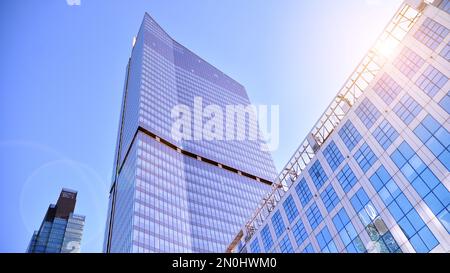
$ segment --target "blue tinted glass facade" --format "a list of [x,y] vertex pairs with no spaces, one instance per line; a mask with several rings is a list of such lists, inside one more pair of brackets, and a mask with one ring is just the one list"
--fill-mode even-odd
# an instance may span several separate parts
[[324,150],[323,153],[329,165],[332,170],[336,170],[340,164],[342,161],[343,163],[344,158],[338,148],[334,142],[333,140]]
[[351,152],[353,149],[358,143],[361,139],[362,138],[360,134],[351,121],[347,121],[342,127],[340,131],[339,130],[339,134],[342,140],[346,146]]
[[322,200],[328,212],[332,212],[330,211],[333,210],[339,202],[340,200],[335,191],[332,185],[330,184],[329,186],[325,188],[321,195]]
[[348,193],[357,182],[357,179],[355,175],[348,164],[346,164],[342,169],[337,176],[337,180],[338,180],[341,186],[345,193]]
[[287,216],[288,220],[292,223],[294,219],[298,216],[299,213],[296,205],[294,200],[292,196],[288,196],[284,202],[283,203],[283,207]]
[[377,158],[373,151],[372,150],[365,142],[355,154],[355,159],[360,167],[364,172],[367,172],[370,167],[376,162]]
[[381,198],[385,204],[416,251],[417,252],[430,252],[438,243],[434,236],[403,193],[400,190],[390,175],[384,167],[380,167],[370,179],[371,183],[380,195]]
[[401,88],[395,81],[395,80],[386,73],[384,73],[381,77],[376,83],[373,88],[374,90],[381,99],[388,105],[392,103],[399,94],[401,90]]
[[327,227],[324,227],[318,234],[316,237],[318,243],[320,248],[321,252],[326,253],[334,253],[338,252],[335,244],[333,241],[333,240]]
[[[421,68],[424,64],[425,60],[412,50],[408,47],[404,47],[397,58],[393,63],[396,68],[407,77],[410,78],[414,76]],[[395,82],[395,88],[401,88]],[[391,77],[391,81],[393,81],[392,79]]]
[[373,135],[378,142],[382,148],[386,150],[397,138],[399,134],[387,120],[383,120],[378,127],[374,130]]
[[430,115],[427,115],[423,120],[416,128],[414,132],[418,138],[422,141],[447,169],[450,171],[450,134],[445,127]]
[[450,200],[450,193],[442,183],[430,169],[414,151],[407,142],[403,142],[391,155],[393,161],[407,180],[413,187],[420,196],[441,222],[448,232],[450,232],[450,216],[449,212]]
[[285,225],[282,218],[281,214],[278,210],[272,217],[272,224],[274,228],[276,236],[279,237],[280,237],[285,230]]
[[39,229],[33,233],[31,240],[27,249],[27,253],[79,253],[81,250],[81,242],[85,220],[84,216],[74,214],[77,192],[67,189],[63,189],[56,204],[51,204],[48,209],[43,221]]
[[450,91],[448,92],[447,92],[446,96],[445,96],[440,100],[439,104],[449,115],[450,113]]
[[294,237],[298,246],[302,245],[303,242],[308,238],[308,234],[303,223],[301,219],[300,218],[294,226],[293,224],[292,230]]
[[380,116],[381,114],[374,104],[367,98],[365,98],[361,103],[356,110],[356,113],[359,118],[364,125],[365,125],[367,129],[370,129]]
[[416,84],[417,86],[429,96],[433,98],[442,87],[447,83],[448,79],[448,77],[446,76],[440,71],[431,65],[429,65],[421,76],[417,79]]
[[393,109],[397,116],[407,125],[409,125],[420,112],[422,108],[410,95],[406,94],[405,94]]
[[[244,237],[261,237],[261,229],[268,223],[269,230],[274,234],[275,230],[270,221],[273,214],[279,209],[283,216],[282,203],[288,195],[301,206],[293,222],[287,222],[282,238],[275,242],[270,251],[282,251],[287,248],[284,237],[289,235],[294,252],[311,253],[325,252],[374,253],[450,252],[450,219],[449,150],[450,133],[449,116],[449,94],[450,86],[448,64],[448,35],[446,31],[450,26],[445,5],[440,0],[435,3],[424,5],[411,29],[389,57],[378,71],[365,71],[374,75],[360,96],[354,101],[350,95],[355,89],[341,90],[289,162],[282,174],[290,174],[283,185],[286,192],[277,189],[276,193],[281,195],[266,217],[262,216],[261,224],[255,225],[256,230],[242,229]],[[348,85],[358,82],[353,74],[349,79]],[[243,249],[248,249],[243,238]],[[333,108],[345,105],[338,111]]]
[[310,225],[313,230],[320,224],[323,219],[322,215],[319,209],[315,203],[312,203],[312,204],[306,212],[306,215]]
[[[244,87],[172,39],[147,13],[141,25],[127,68],[115,159],[105,242],[105,252],[223,252],[232,238],[252,212],[268,189],[276,174],[270,154],[263,149],[264,143],[259,140],[243,139],[230,140],[208,139],[202,132],[203,124],[191,119],[192,139],[177,139],[172,133],[173,120],[172,111],[175,106],[184,105],[192,110],[199,102],[203,108],[209,105],[215,105],[225,109],[227,105],[249,106],[250,102]],[[236,135],[249,136],[252,124],[239,127],[237,121],[234,128]]]
[[321,188],[327,180],[328,178],[322,166],[319,161],[316,161],[311,167],[309,171],[309,173],[314,184],[319,191]]
[[308,185],[307,184],[305,179],[303,179],[295,186],[295,190],[300,201],[303,207],[305,207],[312,198],[312,195]]
[[435,50],[447,35],[449,32],[448,28],[447,28],[436,21],[430,18],[426,18],[422,24],[414,35],[416,39],[428,47],[433,50]]

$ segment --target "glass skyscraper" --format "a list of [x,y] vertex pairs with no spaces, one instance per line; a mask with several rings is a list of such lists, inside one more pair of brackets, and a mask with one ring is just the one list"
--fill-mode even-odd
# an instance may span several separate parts
[[51,204],[48,209],[39,230],[35,231],[33,235],[27,250],[28,253],[79,253],[85,220],[85,216],[77,215],[73,213],[75,208],[77,192],[69,189],[63,189],[61,192],[56,204]]
[[450,181],[449,177],[450,163],[450,63],[450,1],[435,1],[431,4],[427,1],[405,1],[376,43],[361,62],[279,176],[276,182],[280,187],[266,196],[266,202],[256,210],[228,248],[229,252],[358,252],[450,252]]
[[[104,247],[104,252],[224,252],[229,243],[263,196],[269,190],[276,173],[270,153],[265,152],[263,140],[224,140],[178,139],[172,135],[173,120],[171,113],[174,107],[181,104],[192,109],[199,98],[204,106],[215,105],[223,109],[228,105],[249,106],[250,102],[244,87],[171,38],[149,15],[146,13],[135,41],[127,68],[115,158]],[[200,125],[193,120],[191,126],[195,135],[202,132],[202,118]],[[234,129],[238,132],[247,134],[251,128],[239,126],[235,123]]]

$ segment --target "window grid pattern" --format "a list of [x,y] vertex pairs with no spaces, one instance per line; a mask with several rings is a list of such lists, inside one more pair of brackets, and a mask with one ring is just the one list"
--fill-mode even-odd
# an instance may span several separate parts
[[350,200],[353,207],[357,213],[370,239],[377,247],[373,250],[367,250],[370,252],[392,253],[397,252],[402,252],[399,246],[386,226],[383,220],[363,189],[364,188],[360,188]]
[[292,231],[297,244],[299,246],[308,238],[308,234],[301,219],[299,219],[296,224],[292,227]]
[[330,184],[329,186],[325,188],[325,190],[321,193],[321,197],[324,204],[328,212],[330,212],[335,208],[338,203],[339,205],[340,200],[337,195],[332,185]]
[[450,193],[429,168],[418,156],[414,151],[409,144],[404,141],[391,155],[392,160],[404,176],[431,210],[450,234],[450,215],[449,211],[450,205]]
[[333,222],[340,237],[344,245],[347,252],[350,253],[362,253],[366,252],[366,249],[356,230],[351,222],[349,217],[344,208],[342,208],[333,218]]
[[432,98],[436,95],[441,88],[447,83],[448,79],[444,74],[437,69],[431,65],[429,65],[423,73],[416,81],[416,85],[422,90],[429,96]]
[[338,180],[345,193],[348,193],[351,189],[356,184],[357,180],[357,179],[353,172],[348,164],[346,164],[338,174],[337,177]]
[[393,109],[397,116],[407,125],[409,125],[420,112],[422,108],[410,95],[406,94],[405,94],[395,106]]
[[251,252],[254,253],[260,253],[261,251],[258,239],[256,238],[250,245]]
[[395,81],[395,80],[386,73],[385,72],[375,84],[373,88],[377,95],[388,105],[390,105],[400,93],[402,88]]
[[449,114],[450,114],[450,91],[448,92],[447,92],[446,96],[443,97],[439,103],[440,106]]
[[311,244],[308,244],[304,249],[302,252],[303,253],[315,253],[314,249]]
[[375,130],[374,129],[373,135],[380,145],[384,150],[388,149],[391,144],[398,138],[399,134],[385,118]]
[[328,229],[329,228],[325,226],[317,235],[316,238],[322,253],[337,253],[338,251],[334,243],[331,235]]
[[282,235],[285,230],[285,225],[281,215],[280,211],[276,211],[272,217],[272,224],[275,231],[275,233],[278,238]]
[[367,129],[370,129],[380,116],[381,114],[380,112],[375,106],[368,98],[365,98],[358,107],[359,108],[356,108],[355,112],[360,120],[365,125]]
[[283,207],[285,211],[287,217],[290,223],[292,223],[295,218],[299,215],[299,212],[292,196],[293,195],[289,195],[283,203]]
[[328,178],[323,168],[318,160],[316,160],[316,161],[311,167],[309,171],[309,173],[318,191],[322,187],[327,180]]
[[442,50],[441,49],[440,56],[442,57],[448,61],[450,61],[450,42],[446,44]]
[[312,195],[310,190],[305,179],[304,178],[295,186],[295,190],[298,196],[303,207],[305,207],[312,198]]
[[450,0],[442,0],[437,7],[448,13],[450,13]]
[[385,168],[382,165],[369,180],[398,224],[416,251],[417,252],[428,252],[438,245],[438,242],[417,212],[413,207],[407,198],[399,188]]
[[446,128],[430,115],[427,115],[414,131],[415,134],[446,168],[450,172],[450,133],[446,129]]
[[367,172],[372,165],[376,162],[378,158],[375,155],[372,150],[367,143],[364,143],[360,148],[355,154],[355,159],[360,167],[364,172]]
[[351,121],[347,121],[342,127],[339,131],[339,135],[349,151],[352,151],[354,147],[358,144],[361,139],[361,135],[355,127]]
[[288,235],[286,235],[280,242],[280,249],[282,253],[293,253],[294,251]]
[[404,47],[397,58],[393,63],[396,68],[403,74],[410,79],[418,72],[425,62],[425,60],[412,50],[407,47]]
[[317,207],[316,203],[313,203],[307,211],[306,213],[307,215],[308,220],[313,230],[322,222],[323,218],[318,207]]
[[343,162],[344,158],[334,141],[331,141],[329,145],[323,150],[323,153],[330,167],[334,172],[342,162]]
[[445,38],[449,32],[447,28],[435,21],[429,18],[426,18],[423,23],[419,28],[414,35],[416,39],[428,47],[434,51]]
[[265,252],[269,252],[273,245],[274,244],[272,236],[270,232],[269,226],[267,224],[261,231],[261,238],[262,238],[265,251]]

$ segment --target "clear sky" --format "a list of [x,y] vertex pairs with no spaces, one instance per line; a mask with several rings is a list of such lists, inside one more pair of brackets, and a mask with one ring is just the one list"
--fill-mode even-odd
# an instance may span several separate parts
[[108,196],[126,63],[130,54],[132,40],[146,11],[176,40],[245,86],[254,104],[280,105],[280,147],[273,155],[278,171],[282,168],[398,8],[402,0],[316,0],[312,1],[286,0],[145,0],[122,1],[116,0],[81,0],[80,6],[69,6],[65,0],[1,0],[0,6],[0,252],[24,252],[33,231],[38,228],[50,201],[55,203],[62,186],[79,190],[76,212],[87,216],[82,248],[83,252],[100,252],[102,247]]

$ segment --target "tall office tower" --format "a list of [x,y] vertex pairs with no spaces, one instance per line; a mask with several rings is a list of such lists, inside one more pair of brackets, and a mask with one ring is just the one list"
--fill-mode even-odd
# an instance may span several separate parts
[[[211,105],[225,111],[227,105],[251,105],[244,87],[172,39],[149,15],[145,14],[128,62],[114,166],[104,247],[104,252],[224,252],[228,244],[264,195],[269,190],[276,173],[270,154],[262,149],[264,143],[258,140],[220,140],[203,133],[209,116],[201,111]],[[172,133],[172,128],[176,120],[171,111],[181,104],[183,109],[194,110],[184,115],[191,119],[182,131],[186,134],[192,128],[192,138],[181,139]],[[231,127],[237,135],[245,133],[247,139],[254,126],[240,126],[236,114],[234,126],[227,122],[220,130]]]
[[27,250],[28,253],[76,253],[80,252],[80,247],[83,229],[86,217],[73,214],[75,208],[77,192],[69,189],[62,189],[62,190],[56,204],[51,204],[47,211],[44,219],[38,231],[35,231],[33,235]]
[[449,92],[450,60],[450,2],[434,0],[433,5],[423,1],[405,1],[371,50],[358,66],[308,136],[295,153],[275,183],[282,186],[271,192],[230,245],[228,251],[243,252],[450,252],[450,192],[450,137],[449,130],[450,96]]

